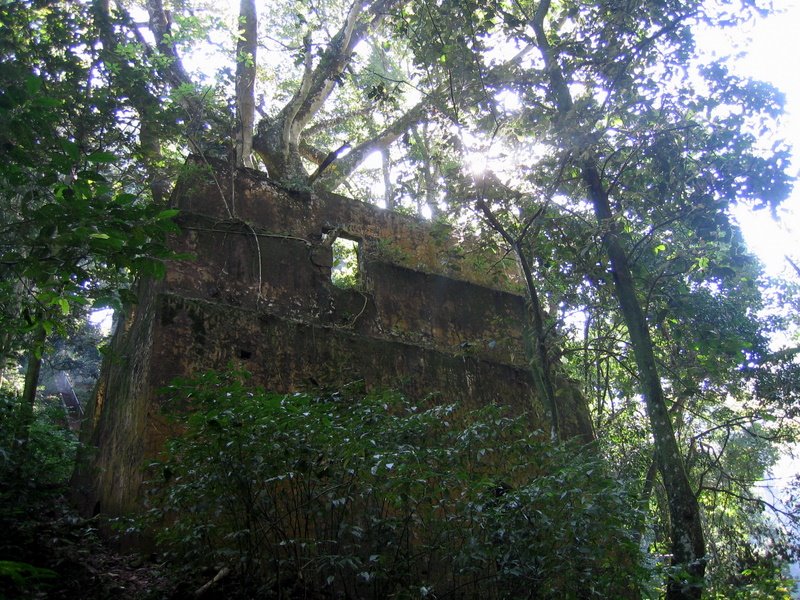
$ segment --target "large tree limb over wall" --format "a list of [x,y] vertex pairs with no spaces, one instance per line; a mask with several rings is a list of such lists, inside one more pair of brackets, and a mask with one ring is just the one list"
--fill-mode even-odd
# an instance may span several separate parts
[[330,96],[339,78],[350,62],[355,47],[367,34],[379,24],[398,0],[378,0],[366,6],[358,1],[352,4],[341,28],[333,37],[317,63],[313,65],[310,32],[304,40],[305,48],[304,71],[300,85],[292,97],[274,119],[262,119],[253,141],[253,147],[265,164],[271,177],[286,182],[305,183],[308,174],[301,163],[300,140],[303,131]]

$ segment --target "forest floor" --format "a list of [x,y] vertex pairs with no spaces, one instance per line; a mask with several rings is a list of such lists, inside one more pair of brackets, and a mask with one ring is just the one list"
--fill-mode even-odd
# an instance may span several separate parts
[[97,519],[82,519],[70,508],[68,499],[62,490],[47,493],[47,502],[38,491],[35,501],[28,503],[19,495],[13,508],[6,506],[0,516],[0,600],[24,599],[85,600],[114,600],[176,599],[186,596],[176,590],[174,582],[157,563],[135,554],[120,553],[99,533]]

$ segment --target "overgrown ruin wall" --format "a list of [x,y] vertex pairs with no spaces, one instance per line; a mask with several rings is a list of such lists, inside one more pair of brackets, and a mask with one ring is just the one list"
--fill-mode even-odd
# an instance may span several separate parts
[[[523,347],[524,302],[522,296],[478,283],[480,274],[471,274],[458,243],[435,225],[332,194],[286,192],[254,172],[240,171],[235,176],[200,168],[184,179],[174,195],[181,231],[174,241],[175,250],[193,254],[195,260],[169,262],[165,279],[139,285],[139,303],[119,322],[84,430],[84,441],[95,449],[75,480],[83,511],[121,514],[137,508],[141,499],[143,466],[159,452],[170,432],[161,412],[160,390],[175,377],[238,364],[252,373],[254,382],[280,392],[339,386],[362,379],[367,388],[392,387],[416,397],[437,393],[443,401],[479,405],[495,402],[512,405],[531,414],[532,425],[546,429],[545,411],[534,394]],[[332,241],[336,235],[359,241],[359,286],[342,290],[331,283]],[[576,402],[562,407],[567,433],[590,436],[585,407]]]

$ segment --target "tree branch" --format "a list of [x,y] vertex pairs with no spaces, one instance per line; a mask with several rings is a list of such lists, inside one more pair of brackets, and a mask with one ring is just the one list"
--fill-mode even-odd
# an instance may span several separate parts
[[332,188],[343,179],[349,176],[365,159],[370,153],[386,149],[412,127],[423,120],[428,114],[430,100],[426,99],[421,101],[375,136],[357,145],[351,152],[331,166],[323,177],[318,181],[324,186]]
[[792,260],[790,256],[788,254],[783,256],[793,269],[794,269],[798,276],[800,276],[800,266]]
[[[312,65],[312,54],[310,50],[310,33],[304,40],[306,49],[304,73],[300,85],[294,95],[273,120],[262,120],[253,141],[254,148],[264,161],[272,177],[285,180],[306,179],[308,175],[302,165],[299,148],[301,135],[306,126],[329,97],[351,59],[354,48],[372,28],[376,27],[387,13],[400,0],[375,0],[367,8],[361,0],[356,0],[349,9],[343,25],[331,40],[316,66]],[[365,15],[369,15],[370,19],[361,19]]]
[[525,280],[529,307],[530,324],[533,330],[534,342],[534,350],[532,360],[532,374],[545,404],[550,412],[553,439],[557,441],[561,439],[562,431],[560,413],[555,391],[549,358],[541,304],[528,259],[523,250],[520,239],[515,239],[499,221],[482,197],[476,200],[476,206],[482,213],[491,226],[509,245],[513,250],[518,264]]
[[178,87],[183,84],[191,84],[191,79],[185,70],[175,47],[170,41],[171,31],[171,24],[163,7],[162,0],[146,0],[150,28],[153,33],[156,43],[156,47],[161,54],[169,58],[166,67],[166,73],[169,77],[171,85]]
[[341,124],[346,122],[351,119],[360,117],[364,117],[372,113],[374,110],[373,106],[365,106],[356,110],[346,112],[342,112],[332,117],[318,120],[304,129],[302,133],[302,138],[309,138],[323,131],[328,130]]

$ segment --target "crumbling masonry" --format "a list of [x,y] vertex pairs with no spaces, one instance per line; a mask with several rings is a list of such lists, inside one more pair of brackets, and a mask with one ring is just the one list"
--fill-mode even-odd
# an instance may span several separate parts
[[[470,268],[462,246],[436,225],[332,194],[287,192],[254,172],[241,171],[231,174],[197,166],[195,172],[183,178],[174,195],[181,231],[174,241],[176,251],[193,254],[194,260],[169,262],[164,280],[140,284],[139,301],[119,323],[83,432],[84,441],[94,450],[76,478],[78,497],[85,512],[120,514],[136,509],[141,502],[143,466],[160,451],[170,431],[161,412],[160,390],[175,377],[238,364],[252,373],[254,382],[274,391],[310,390],[362,381],[367,388],[391,387],[415,397],[438,393],[444,401],[480,405],[494,402],[510,404],[530,413],[533,426],[547,428],[544,408],[534,394],[523,347],[524,302],[522,296],[479,282],[488,272]],[[336,236],[358,241],[358,286],[344,290],[331,283],[332,243]],[[585,406],[577,400],[561,407],[566,433],[590,436]]]

